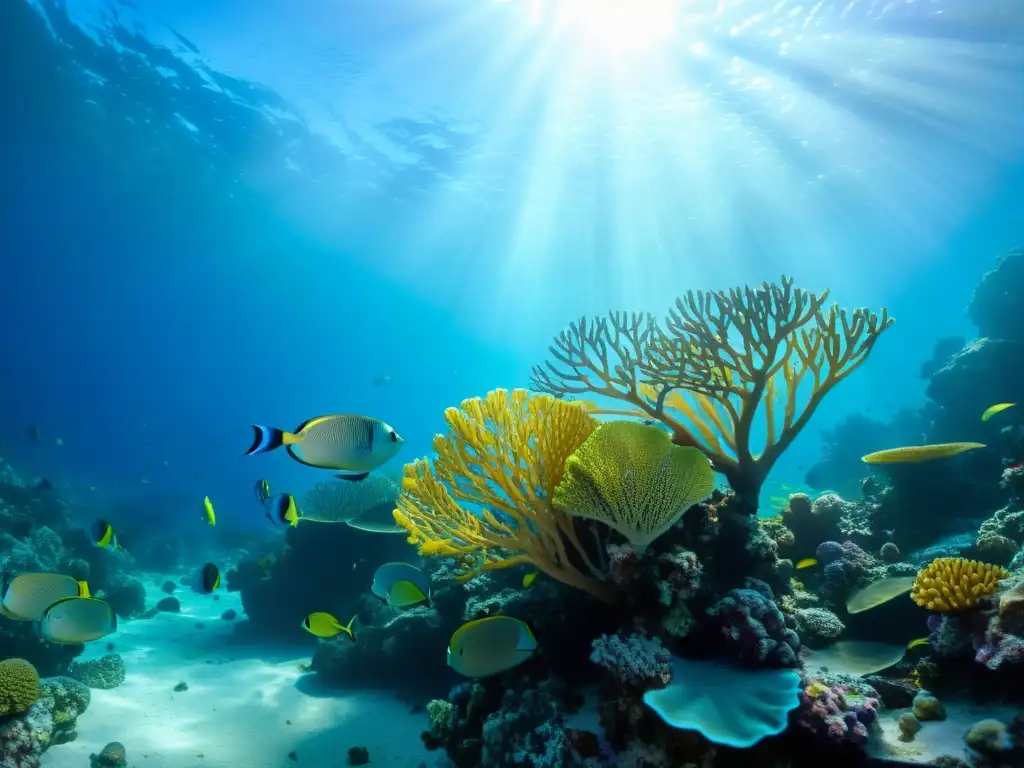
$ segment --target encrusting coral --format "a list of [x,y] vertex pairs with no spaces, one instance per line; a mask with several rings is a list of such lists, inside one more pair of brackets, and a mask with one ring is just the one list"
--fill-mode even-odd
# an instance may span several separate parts
[[552,501],[554,506],[575,517],[597,520],[622,534],[641,555],[649,544],[674,525],[690,507],[708,497],[714,488],[714,474],[706,457],[697,448],[676,446],[662,429],[630,421],[615,421],[600,425],[567,460],[563,479],[555,489]]
[[613,597],[602,570],[590,559],[575,528],[575,519],[550,503],[555,489],[563,477],[567,460],[599,425],[583,406],[546,395],[532,395],[526,391],[498,389],[481,398],[466,399],[459,407],[446,409],[447,434],[435,436],[433,443],[437,456],[432,463],[423,458],[405,466],[402,489],[393,517],[424,556],[452,556],[460,562],[459,579],[467,580],[483,571],[529,563],[555,579],[610,601]]
[[939,613],[966,610],[972,608],[983,598],[990,597],[996,593],[999,581],[1008,578],[1010,574],[1002,567],[956,557],[943,557],[934,560],[918,572],[911,591],[911,597],[917,605]]
[[[783,277],[780,283],[718,291],[691,291],[676,301],[663,326],[651,315],[611,312],[606,318],[580,319],[557,337],[550,349],[554,361],[533,369],[533,387],[538,391],[561,396],[594,395],[627,402],[630,407],[618,411],[590,403],[591,411],[659,421],[671,430],[673,443],[702,449],[753,513],[756,509],[758,492],[772,467],[809,420],[826,394],[867,358],[880,334],[894,322],[884,309],[880,315],[860,308],[849,314],[835,305],[825,309],[829,291],[817,294],[793,287],[792,279]],[[763,451],[757,452],[752,445],[756,425],[768,434]],[[759,408],[763,414],[763,424],[754,425]],[[809,393],[801,408],[801,390]]]

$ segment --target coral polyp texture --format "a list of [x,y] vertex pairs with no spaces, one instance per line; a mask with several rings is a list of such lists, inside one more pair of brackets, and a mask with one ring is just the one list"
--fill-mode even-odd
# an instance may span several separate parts
[[1010,574],[1005,568],[959,557],[945,557],[936,559],[918,572],[911,591],[911,597],[916,604],[934,612],[946,612],[961,611],[973,608],[984,598],[990,597],[996,593],[999,581],[1008,578]]
[[435,436],[433,446],[438,456],[432,462],[423,458],[405,466],[402,490],[393,517],[409,533],[409,542],[418,546],[421,556],[455,556],[461,579],[466,580],[482,572],[529,563],[553,578],[608,600],[612,599],[602,571],[589,556],[576,529],[574,518],[550,503],[555,489],[564,476],[566,462],[599,425],[583,406],[546,395],[532,395],[526,391],[499,389],[446,410],[447,433]]
[[0,715],[16,714],[26,711],[39,699],[41,692],[40,677],[35,667],[30,663],[22,659],[14,658],[0,661]]
[[[879,315],[862,308],[848,313],[837,306],[826,307],[829,291],[818,294],[794,287],[792,279],[783,277],[779,283],[720,291],[690,291],[678,300],[661,323],[653,315],[616,312],[595,319],[581,318],[556,338],[550,350],[552,361],[533,369],[533,387],[539,391],[562,396],[596,396],[624,402],[623,409],[590,403],[594,413],[620,414],[660,422],[671,431],[673,443],[702,449],[753,513],[758,493],[771,468],[811,418],[824,396],[867,359],[880,335],[894,322],[884,309]],[[766,434],[764,447],[754,445],[754,435]]]

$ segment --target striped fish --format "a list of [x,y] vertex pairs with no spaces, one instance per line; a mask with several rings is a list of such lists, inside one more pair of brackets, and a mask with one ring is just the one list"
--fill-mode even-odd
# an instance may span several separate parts
[[254,439],[245,456],[273,451],[283,445],[293,459],[305,465],[324,469],[341,470],[347,473],[337,475],[341,480],[362,481],[372,471],[391,459],[400,449],[404,441],[393,428],[378,419],[354,414],[341,414],[316,417],[300,424],[292,433],[263,425],[252,425]]

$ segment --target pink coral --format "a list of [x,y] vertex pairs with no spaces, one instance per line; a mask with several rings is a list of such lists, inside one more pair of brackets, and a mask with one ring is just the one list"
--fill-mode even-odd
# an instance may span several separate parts
[[879,706],[879,697],[876,691],[868,685],[836,682],[813,682],[800,692],[800,704],[796,716],[798,723],[824,739],[837,745],[847,743],[861,746],[867,743],[869,726],[876,720]]
[[999,630],[994,620],[979,641],[975,641],[976,661],[993,670],[999,669],[1004,663],[1013,666],[1024,666],[1024,637]]

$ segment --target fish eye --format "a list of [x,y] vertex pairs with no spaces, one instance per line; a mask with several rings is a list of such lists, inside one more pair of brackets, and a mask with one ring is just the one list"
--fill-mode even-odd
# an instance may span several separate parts
[[395,443],[396,442],[398,441],[399,437],[397,433],[393,429],[390,433],[391,442]]

